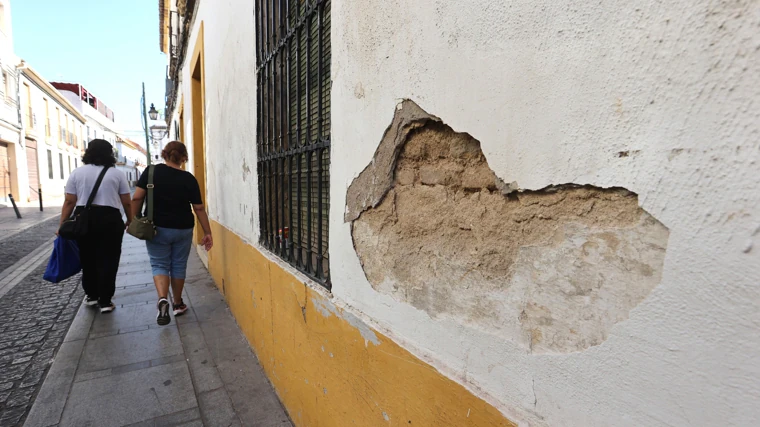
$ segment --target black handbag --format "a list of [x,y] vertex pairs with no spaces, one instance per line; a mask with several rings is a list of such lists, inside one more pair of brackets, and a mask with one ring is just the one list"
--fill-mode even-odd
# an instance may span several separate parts
[[72,216],[61,224],[58,233],[59,236],[66,239],[74,240],[82,238],[86,236],[88,231],[89,215],[92,203],[95,197],[103,179],[109,167],[105,165],[94,186],[86,205],[83,208],[77,207]]

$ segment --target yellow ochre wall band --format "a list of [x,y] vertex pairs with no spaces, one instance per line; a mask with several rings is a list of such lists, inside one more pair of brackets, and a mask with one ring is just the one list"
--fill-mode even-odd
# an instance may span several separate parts
[[209,268],[215,282],[222,291],[234,315],[296,426],[313,427],[376,426],[516,426],[495,408],[399,346],[352,315],[335,307],[328,298],[309,288],[301,281],[220,224],[212,221],[215,246],[209,255]]

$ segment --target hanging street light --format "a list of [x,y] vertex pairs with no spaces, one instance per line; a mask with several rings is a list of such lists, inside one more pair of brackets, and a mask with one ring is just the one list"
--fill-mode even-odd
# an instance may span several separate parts
[[159,112],[156,109],[153,103],[151,103],[150,109],[148,113],[150,117],[150,119],[154,121],[158,120],[158,116]]

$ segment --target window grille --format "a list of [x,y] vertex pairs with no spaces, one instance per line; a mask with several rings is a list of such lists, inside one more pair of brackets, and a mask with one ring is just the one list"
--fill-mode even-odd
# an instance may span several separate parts
[[331,0],[255,0],[257,64],[257,164],[259,199],[260,239],[262,245],[329,289],[330,285],[328,246],[330,138],[330,62],[331,55],[330,32]]

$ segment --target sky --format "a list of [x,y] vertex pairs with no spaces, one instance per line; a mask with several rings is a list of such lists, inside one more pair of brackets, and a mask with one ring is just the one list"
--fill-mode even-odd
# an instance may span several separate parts
[[142,82],[145,82],[148,109],[153,102],[158,110],[163,110],[167,59],[160,50],[158,0],[10,0],[15,53],[49,81],[78,82],[114,111],[117,125],[127,137],[144,145],[144,136],[140,106]]

